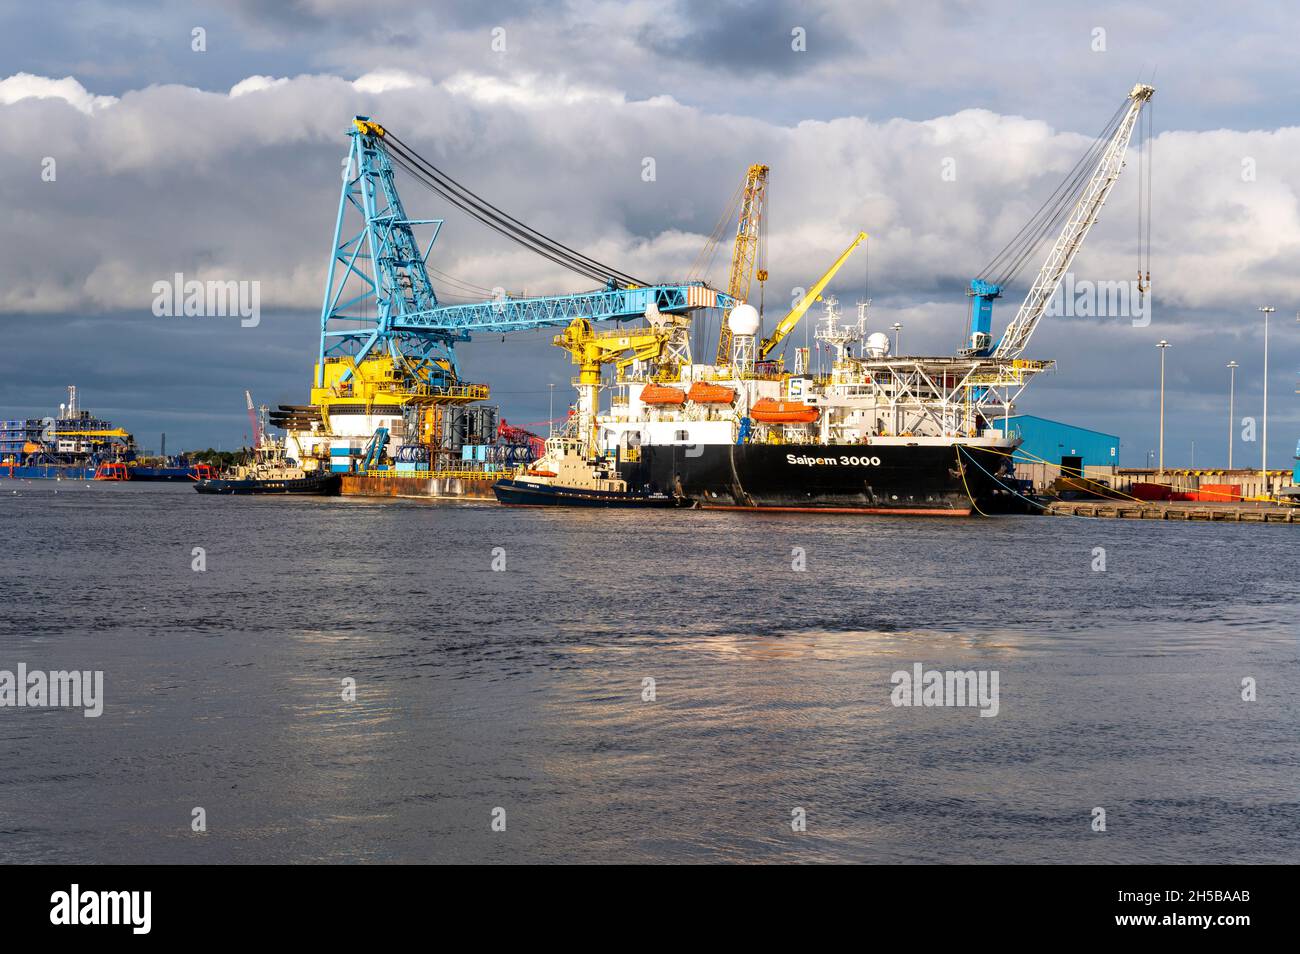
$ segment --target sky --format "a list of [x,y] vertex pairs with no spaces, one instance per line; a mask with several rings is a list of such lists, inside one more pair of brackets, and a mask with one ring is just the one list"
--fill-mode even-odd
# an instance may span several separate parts
[[[1201,3],[907,2],[854,3],[480,2],[471,5],[393,0],[149,4],[123,0],[7,5],[0,14],[0,237],[0,321],[7,332],[0,418],[47,415],[78,385],[83,405],[135,432],[143,447],[233,447],[245,440],[244,388],[268,404],[306,402],[349,119],[370,114],[475,192],[563,243],[652,281],[684,281],[751,162],[771,166],[764,319],[769,327],[862,228],[872,237],[830,287],[849,313],[865,295],[873,330],[899,324],[905,353],[950,353],[964,342],[967,285],[1044,202],[1138,81],[1156,86],[1151,117],[1151,318],[1046,317],[1025,356],[1057,360],[1056,370],[1033,381],[1017,409],[1119,435],[1122,463],[1140,467],[1157,444],[1159,340],[1166,339],[1166,465],[1222,466],[1229,436],[1227,361],[1237,361],[1236,417],[1261,416],[1263,400],[1263,305],[1274,305],[1269,346],[1269,465],[1289,466],[1299,437],[1300,291],[1300,129],[1294,117],[1300,74],[1287,42],[1300,31],[1300,7]],[[398,182],[411,215],[447,219],[430,258],[444,300],[471,298],[475,287],[554,293],[585,290],[591,283],[509,245],[414,183]],[[489,383],[506,419],[525,425],[543,421],[566,399],[572,369],[547,332],[481,338],[459,349],[464,376]],[[1138,154],[1131,148],[1126,169],[1071,270],[1076,282],[1130,280],[1138,269]],[[155,317],[153,285],[180,272],[186,279],[259,282],[262,319]],[[1012,318],[1037,261],[995,307],[995,331]],[[1261,444],[1237,441],[1235,463],[1259,464]],[[725,285],[726,247],[703,277]]]

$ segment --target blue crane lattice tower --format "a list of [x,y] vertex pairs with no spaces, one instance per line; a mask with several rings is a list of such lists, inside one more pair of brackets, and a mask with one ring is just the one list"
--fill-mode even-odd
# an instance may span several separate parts
[[[468,334],[429,329],[416,332],[402,331],[397,324],[404,315],[429,312],[439,304],[425,264],[443,220],[413,220],[407,217],[394,181],[394,169],[381,142],[383,129],[365,117],[357,116],[350,131],[351,144],[345,167],[321,318],[320,358],[317,385],[322,387],[325,358],[348,355],[359,361],[381,348],[433,385],[450,382],[434,379],[458,375],[451,342],[468,339]],[[344,239],[344,230],[350,211],[361,213],[361,228]],[[421,254],[414,230],[415,225],[433,227],[428,243]]]
[[[357,361],[383,351],[424,384],[451,385],[460,377],[453,344],[470,340],[472,331],[501,333],[567,324],[579,316],[594,322],[635,320],[658,313],[679,314],[701,308],[732,308],[740,302],[699,282],[623,287],[609,283],[602,289],[567,295],[499,299],[473,304],[440,305],[428,273],[427,260],[444,220],[408,218],[394,182],[393,167],[383,141],[384,127],[358,115],[350,132],[351,144],[346,162],[323,303],[317,386],[323,386],[325,359],[350,355]],[[431,235],[422,252],[415,235],[415,226],[431,226]],[[356,232],[344,227],[358,212],[362,220]]]

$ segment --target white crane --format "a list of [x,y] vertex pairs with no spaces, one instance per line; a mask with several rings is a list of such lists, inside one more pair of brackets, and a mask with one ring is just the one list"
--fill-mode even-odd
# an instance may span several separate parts
[[1041,268],[1019,310],[993,352],[995,358],[1014,359],[1022,354],[1031,336],[1100,211],[1123,168],[1125,154],[1142,108],[1151,98],[1155,91],[1152,86],[1137,83],[1128,95],[1129,102],[1125,114],[1110,139],[1090,179],[1071,211],[1056,241]]

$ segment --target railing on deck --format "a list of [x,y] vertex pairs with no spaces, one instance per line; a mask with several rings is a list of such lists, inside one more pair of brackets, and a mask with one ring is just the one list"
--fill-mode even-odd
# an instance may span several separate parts
[[411,477],[422,479],[476,479],[493,480],[510,478],[517,472],[514,468],[504,468],[500,470],[489,471],[475,470],[419,470],[415,471],[373,470],[352,471],[343,476],[358,476],[378,478]]

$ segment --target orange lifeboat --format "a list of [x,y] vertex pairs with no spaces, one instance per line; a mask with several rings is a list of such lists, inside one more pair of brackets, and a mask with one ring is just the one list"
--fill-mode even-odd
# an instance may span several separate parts
[[697,381],[692,386],[687,395],[690,401],[699,404],[731,404],[735,399],[736,393],[733,388],[701,381]]
[[683,405],[686,400],[686,394],[678,388],[651,383],[645,386],[641,393],[640,399],[643,403],[653,405]]
[[816,421],[819,415],[818,408],[799,402],[788,402],[778,401],[771,398],[762,398],[755,403],[750,411],[750,417],[757,421],[764,423],[789,424],[807,424]]

